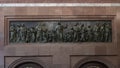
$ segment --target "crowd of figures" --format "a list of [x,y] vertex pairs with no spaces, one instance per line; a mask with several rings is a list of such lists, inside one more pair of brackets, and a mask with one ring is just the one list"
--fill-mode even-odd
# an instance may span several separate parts
[[86,25],[82,23],[79,23],[75,22],[75,24],[71,26],[70,27],[69,23],[63,24],[58,22],[54,27],[55,27],[54,29],[50,30],[49,29],[47,25],[46,27],[46,23],[41,23],[43,24],[39,23],[35,25],[37,26],[29,27],[27,27],[24,23],[20,24],[21,23],[17,24],[10,24],[9,35],[9,39],[10,43],[33,43],[37,42],[40,43],[45,42],[43,43],[52,42],[111,42],[112,40],[112,28],[110,23],[96,23],[92,25]]

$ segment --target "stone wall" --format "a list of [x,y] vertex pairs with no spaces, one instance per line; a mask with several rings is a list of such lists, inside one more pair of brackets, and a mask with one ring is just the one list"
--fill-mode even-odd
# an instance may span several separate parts
[[[50,64],[51,68],[74,68],[74,66],[80,62],[88,57],[93,58],[96,60],[103,59],[103,63],[107,61],[104,60],[107,60],[109,66],[109,63],[118,68],[120,67],[120,46],[119,47],[120,41],[120,30],[119,32],[120,26],[120,8],[118,7],[3,7],[5,8],[0,8],[0,61],[0,68],[3,68],[4,60],[5,60],[8,65],[12,63],[8,61],[15,61],[17,58],[25,56],[27,57],[29,56],[33,57],[36,56],[40,58],[45,63]],[[114,36],[115,38],[113,43],[75,43],[62,43],[48,44],[50,43],[42,44],[18,44],[4,45],[4,33],[5,27],[4,29],[5,23],[5,19],[3,19],[7,16],[18,16],[20,15],[25,15],[29,16],[34,15],[71,15],[80,15],[82,16],[87,15],[91,16],[91,15],[95,16],[100,16],[104,18],[104,16],[114,16],[114,21],[113,19],[114,27]]]

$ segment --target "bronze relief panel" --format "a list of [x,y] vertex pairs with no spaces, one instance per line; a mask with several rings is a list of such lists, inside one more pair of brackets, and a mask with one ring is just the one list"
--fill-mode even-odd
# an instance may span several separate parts
[[111,20],[38,20],[36,21],[10,21],[9,26],[9,43],[54,43],[63,42],[61,43],[74,42],[72,43],[77,42],[112,42],[112,24]]

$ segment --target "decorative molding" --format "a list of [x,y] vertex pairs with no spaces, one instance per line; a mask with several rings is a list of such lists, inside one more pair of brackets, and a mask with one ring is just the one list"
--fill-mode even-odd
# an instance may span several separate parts
[[80,7],[78,6],[83,7],[119,7],[120,5],[120,3],[2,3],[1,5],[0,3],[0,7]]
[[[9,27],[10,21],[22,21],[24,20],[22,19],[31,21],[35,20],[33,21],[37,20],[35,21],[42,20],[59,20],[57,19],[64,20],[113,20],[114,16],[83,16],[85,15],[79,16],[80,15],[76,16],[67,16],[63,15],[65,16],[58,16],[60,15],[56,16],[52,15],[54,16],[49,15],[51,16],[47,15],[49,16],[36,16],[32,15],[34,16],[6,16],[5,19],[5,25],[6,23],[5,30],[5,38],[4,42],[5,40],[5,45],[10,45],[9,40],[9,32],[8,34],[9,30]],[[105,43],[107,44],[111,44],[115,42],[113,41],[109,43]],[[114,31],[113,33],[113,39],[114,37]],[[94,43],[94,42],[93,41],[93,43]],[[101,43],[102,45],[102,42]]]
[[113,65],[113,63],[108,60],[104,58],[99,58],[101,57],[97,58],[99,57],[93,57],[95,56],[91,57],[89,57],[91,56],[87,57],[81,60],[75,64],[73,68],[78,68],[83,64],[88,63],[86,62],[96,61],[104,64],[108,66],[108,68],[115,68],[117,67]]
[[19,65],[27,62],[30,62],[38,64],[43,67],[45,67],[45,63],[42,61],[37,59],[40,59],[37,57],[22,57],[16,60],[11,64],[7,67],[10,68],[14,68]]

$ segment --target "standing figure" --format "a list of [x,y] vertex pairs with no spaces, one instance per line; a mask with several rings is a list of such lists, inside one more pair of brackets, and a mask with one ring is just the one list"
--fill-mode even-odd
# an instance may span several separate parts
[[12,42],[16,42],[16,29],[14,24],[13,23],[10,27],[10,36],[9,34],[10,42],[14,43]]
[[105,25],[105,42],[108,42],[112,40],[112,31],[111,27],[108,23],[106,24]]
[[49,32],[48,30],[47,37],[47,42],[53,42],[53,34],[51,30]]
[[35,27],[36,29],[36,42],[41,42],[42,41],[42,37],[41,28],[41,24],[39,24]]
[[81,26],[81,32],[80,30],[81,37],[80,41],[83,42],[85,42],[85,27],[83,23]]
[[69,42],[74,42],[73,37],[74,39],[74,29],[72,28],[71,27],[68,33],[69,34],[68,39]]
[[63,25],[62,27],[61,23],[58,23],[55,28],[57,36],[57,41],[59,42],[63,41]]
[[46,26],[46,24],[42,24],[41,27],[42,38],[42,42],[47,42],[47,35],[48,31],[47,33],[48,30]]
[[78,33],[78,37],[80,43],[81,41],[81,32],[82,30],[81,25],[82,27],[81,22],[78,27],[79,28]]
[[104,42],[105,38],[104,40],[105,35],[104,37],[105,28],[105,25],[103,24],[102,23],[99,27],[99,41]]
[[26,32],[26,28],[24,24],[21,24],[19,30],[20,35],[19,33],[20,38],[20,42],[25,42]]
[[31,42],[35,42],[36,38],[36,31],[34,27],[32,27],[30,28],[31,36]]
[[57,42],[57,35],[55,30],[52,30],[52,35],[53,39],[52,37],[52,42]]
[[99,34],[98,29],[99,31],[99,26],[98,25],[100,24],[95,24],[93,28],[94,36],[94,38],[93,38],[95,42],[97,42],[99,38]]
[[68,41],[67,37],[68,35],[68,30],[69,32],[68,27],[67,23],[64,27],[63,32],[63,42],[67,42]]
[[92,30],[90,24],[88,27],[87,25],[87,30],[86,35],[87,33],[86,37],[87,35],[87,41],[90,42],[92,41]]
[[76,23],[73,28],[74,32],[74,42],[78,42],[79,40],[79,23]]
[[16,33],[17,31],[16,35],[17,37],[16,42],[20,42],[20,24],[17,24],[16,27]]
[[26,28],[26,43],[30,43],[31,39],[31,33],[30,28]]

